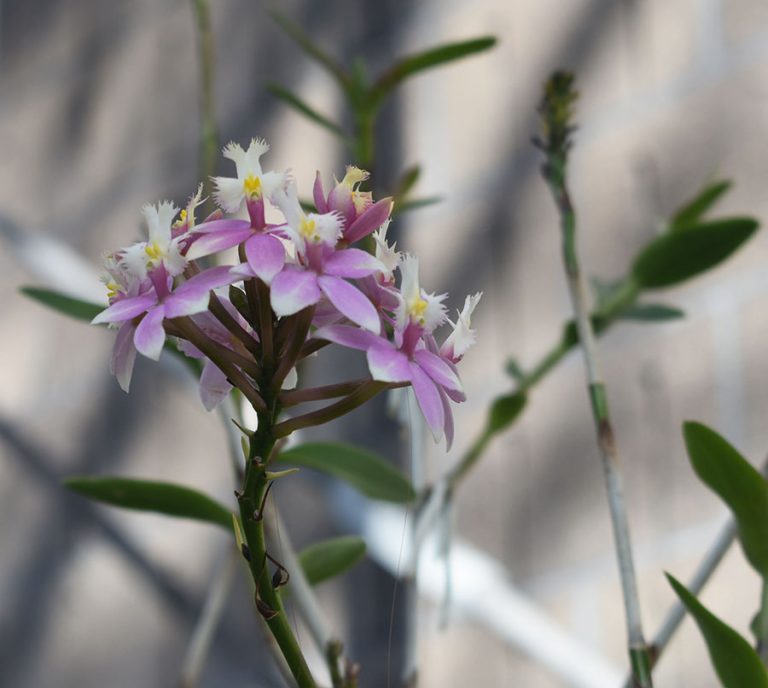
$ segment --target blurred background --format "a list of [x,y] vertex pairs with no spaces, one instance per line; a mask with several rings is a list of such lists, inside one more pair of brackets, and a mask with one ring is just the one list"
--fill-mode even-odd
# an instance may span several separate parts
[[[102,2],[0,1],[0,273],[3,344],[0,368],[0,685],[17,688],[174,686],[211,578],[228,560],[228,539],[208,526],[92,506],[58,486],[62,475],[107,473],[179,481],[231,502],[232,486],[221,423],[200,406],[194,388],[177,367],[139,360],[130,397],[122,393],[107,369],[112,336],[44,309],[16,292],[21,284],[49,284],[91,298],[102,254],[139,236],[141,205],[167,198],[181,205],[198,184],[198,66],[193,9],[187,0]],[[488,401],[513,387],[503,368],[510,355],[528,368],[556,341],[570,308],[561,265],[557,216],[539,172],[540,154],[531,146],[542,82],[555,67],[575,70],[581,95],[570,182],[580,221],[580,250],[588,273],[617,279],[670,214],[709,180],[725,176],[736,182],[721,212],[766,217],[765,155],[768,132],[768,4],[754,0],[444,1],[314,2],[291,0],[279,8],[345,65],[360,55],[374,75],[399,55],[445,42],[492,34],[500,41],[494,50],[411,79],[384,108],[377,131],[377,185],[391,189],[406,166],[423,165],[415,195],[444,197],[441,203],[400,215],[393,225],[399,244],[421,256],[422,286],[449,294],[452,312],[475,290],[486,293],[474,320],[479,342],[461,365],[469,401],[456,409],[457,437],[451,453],[430,444],[429,467],[433,477],[457,460],[483,425]],[[439,629],[439,585],[426,566],[420,642],[421,686],[517,686],[544,688],[587,684],[563,677],[555,658],[534,658],[520,617],[499,603],[496,620],[476,609],[488,591],[472,556],[502,567],[501,586],[572,641],[603,681],[623,676],[625,661],[623,613],[602,477],[579,357],[573,353],[535,389],[522,421],[495,442],[457,495],[455,547],[470,547],[455,580],[456,599],[448,628]],[[681,442],[680,422],[694,418],[715,427],[757,464],[767,454],[768,241],[760,234],[727,264],[658,298],[685,311],[687,318],[663,324],[619,323],[599,342],[625,475],[646,633],[651,637],[674,598],[662,571],[686,580],[722,525],[726,510],[693,476]],[[212,7],[216,62],[215,107],[221,143],[263,136],[272,144],[266,167],[292,170],[307,197],[316,169],[340,176],[349,157],[335,139],[266,92],[268,80],[289,87],[326,114],[349,124],[339,88],[267,15],[263,3],[225,0]],[[403,608],[384,555],[319,588],[323,606],[362,669],[361,686],[398,686]],[[203,675],[202,686],[279,686],[252,610],[245,576],[238,576]],[[364,505],[331,481],[303,474],[275,491],[296,545],[361,528]],[[759,597],[758,581],[735,546],[704,592],[703,601],[744,634]],[[702,639],[687,620],[657,669],[657,686],[716,684]],[[322,432],[367,444],[403,465],[405,453],[382,401]],[[396,553],[406,526],[401,518],[385,535]],[[364,363],[339,355],[333,365],[346,372]],[[329,378],[334,371],[308,370],[308,379]],[[462,604],[467,585],[479,603]]]

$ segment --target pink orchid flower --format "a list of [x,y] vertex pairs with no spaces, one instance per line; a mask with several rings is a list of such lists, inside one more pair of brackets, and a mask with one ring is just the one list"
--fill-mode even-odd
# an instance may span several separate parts
[[296,246],[296,264],[286,265],[282,271],[274,277],[271,287],[271,302],[274,313],[280,317],[289,316],[318,303],[324,296],[341,313],[355,323],[372,332],[379,333],[380,321],[376,309],[358,288],[345,280],[361,278],[383,269],[381,263],[373,256],[362,250],[349,248],[340,250],[335,249],[341,230],[341,219],[337,213],[317,214],[313,213],[305,214],[300,205],[295,185],[291,184],[286,190],[281,190],[273,194],[273,200],[279,206],[287,221],[285,230]]

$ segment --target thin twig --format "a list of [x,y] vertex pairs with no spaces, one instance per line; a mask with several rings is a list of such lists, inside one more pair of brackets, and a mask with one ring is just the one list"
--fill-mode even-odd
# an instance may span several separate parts
[[[218,149],[218,138],[215,114],[214,79],[215,68],[213,35],[210,11],[208,0],[192,0],[195,18],[200,76],[200,175],[206,186],[210,183],[210,178],[215,174]],[[212,206],[206,210],[212,210]]]
[[210,584],[203,608],[190,640],[182,666],[179,683],[179,688],[195,688],[198,684],[218,625],[231,589],[236,567],[236,555],[233,550],[219,568]]
[[620,573],[625,610],[630,659],[635,682],[641,688],[652,687],[650,651],[644,640],[627,513],[625,507],[619,458],[609,412],[605,387],[600,371],[593,326],[588,305],[586,281],[580,267],[576,247],[576,217],[566,182],[566,165],[572,127],[570,122],[571,106],[577,95],[572,89],[572,75],[557,72],[548,82],[544,99],[541,106],[545,141],[539,142],[547,157],[542,171],[549,185],[561,219],[564,266],[586,370],[588,389],[601,457]]
[[293,603],[306,624],[314,642],[329,664],[329,670],[332,675],[336,672],[343,672],[344,664],[340,649],[336,652],[330,652],[331,646],[335,650],[340,644],[334,637],[312,588],[304,573],[286,527],[275,504],[270,519],[265,520],[265,528],[268,546],[279,553],[282,564],[290,574],[290,583],[287,589]]
[[[401,575],[404,596],[405,624],[403,645],[404,649],[402,683],[403,688],[414,688],[418,685],[419,671],[419,658],[418,649],[419,621],[418,567],[423,539],[419,535],[420,518],[418,512],[409,522],[411,548],[405,568]],[[413,408],[413,397],[405,389],[402,393],[406,398],[407,421],[411,459],[411,482],[419,498],[417,504],[424,503],[423,495],[426,489],[425,440],[425,427],[420,412]]]

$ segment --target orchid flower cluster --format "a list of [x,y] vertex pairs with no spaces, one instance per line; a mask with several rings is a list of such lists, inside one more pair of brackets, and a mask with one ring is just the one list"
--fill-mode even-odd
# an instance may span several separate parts
[[[443,295],[430,294],[420,287],[417,257],[402,254],[386,240],[393,204],[390,197],[374,202],[371,193],[360,189],[369,174],[351,165],[326,195],[319,171],[312,190],[316,212],[307,212],[300,202],[296,184],[288,172],[262,171],[261,160],[269,145],[254,138],[246,150],[234,142],[225,147],[222,155],[235,163],[236,177],[214,177],[214,198],[219,208],[198,225],[194,213],[202,203],[202,186],[181,211],[168,201],[143,207],[148,239],[111,253],[105,261],[110,305],[92,321],[118,327],[110,369],[127,392],[137,352],[157,361],[170,335],[184,355],[201,360],[200,395],[206,409],[214,409],[236,386],[259,414],[267,413],[274,423],[282,409],[303,402],[342,397],[325,408],[274,425],[275,437],[340,416],[386,388],[411,385],[425,419],[436,441],[453,442],[453,421],[450,403],[465,400],[456,365],[476,339],[470,318],[482,294],[469,295],[455,322],[448,320]],[[296,364],[330,343],[366,352],[370,378],[309,389],[296,389]],[[237,248],[237,264],[209,266],[215,255]],[[434,331],[447,321],[453,329],[439,346]],[[374,254],[354,246],[372,234]]]

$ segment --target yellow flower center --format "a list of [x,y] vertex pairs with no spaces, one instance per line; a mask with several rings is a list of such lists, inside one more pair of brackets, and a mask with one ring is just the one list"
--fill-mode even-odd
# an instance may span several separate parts
[[243,183],[243,187],[246,195],[252,199],[258,199],[262,193],[262,186],[260,177],[251,174],[246,177]]
[[183,226],[187,222],[188,214],[186,209],[182,209],[179,215],[179,219],[172,224],[173,228],[178,228]]
[[146,244],[145,251],[151,262],[162,257],[164,253],[162,249],[157,242],[158,241],[154,241],[150,244]]
[[321,239],[320,238],[317,232],[316,222],[314,219],[302,218],[300,225],[300,232],[305,238],[317,242]]
[[411,300],[408,305],[408,311],[412,318],[422,325],[425,323],[425,314],[429,303],[424,299],[420,297],[416,298]]
[[112,298],[116,296],[120,293],[120,287],[117,283],[113,281],[109,281],[105,285],[108,291],[108,298]]

